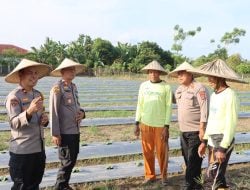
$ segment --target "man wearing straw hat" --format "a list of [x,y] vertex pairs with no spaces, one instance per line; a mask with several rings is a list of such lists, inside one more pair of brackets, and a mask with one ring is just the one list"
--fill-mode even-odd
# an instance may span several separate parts
[[62,77],[52,88],[50,94],[50,120],[52,139],[54,143],[58,146],[58,150],[59,158],[61,161],[61,166],[58,172],[55,187],[56,190],[68,190],[73,189],[69,186],[69,182],[72,170],[75,165],[79,151],[80,131],[80,125],[81,121],[85,116],[85,112],[80,106],[78,97],[78,93],[76,85],[72,82],[76,75],[77,74],[83,72],[83,65],[75,62],[67,58],[65,58],[61,64],[57,68],[51,72],[51,76]]
[[230,88],[226,82],[227,81],[242,83],[245,83],[245,81],[241,80],[239,76],[231,69],[227,65],[223,60],[218,59],[211,62],[204,64],[193,73],[208,76],[208,80],[210,85],[214,91],[211,96],[210,99],[209,115],[206,129],[202,144],[199,147],[198,153],[201,156],[205,155],[205,150],[208,143],[209,155],[209,159],[210,165],[208,169],[208,174],[213,180],[212,189],[228,189],[225,176],[226,170],[230,156],[234,146],[234,140],[235,130],[237,123],[238,116],[239,102],[236,92]]
[[50,70],[49,66],[45,64],[39,63],[25,59],[23,59],[15,68],[14,70],[5,77],[5,81],[9,83],[16,83],[20,85],[8,94],[5,103],[10,124],[11,130],[11,137],[9,149],[10,153],[9,170],[11,178],[14,183],[11,189],[14,190],[39,190],[39,185],[42,180],[45,167],[44,133],[43,128],[48,125],[48,116],[44,113],[43,102],[43,97],[42,93],[35,89],[34,89],[39,79],[49,74]]
[[166,72],[158,61],[153,61],[146,66],[141,70],[148,74],[149,80],[141,84],[139,91],[137,107],[136,112],[136,123],[134,131],[135,136],[139,136],[141,131],[142,144],[144,163],[144,168],[145,180],[143,183],[145,184],[153,182],[156,178],[155,169],[155,149],[158,160],[160,168],[162,183],[163,185],[167,185],[167,178],[168,156],[168,149],[169,127],[171,119],[172,100],[172,96],[171,87],[164,81],[159,78],[161,74],[166,74]]
[[177,78],[180,84],[175,93],[175,98],[178,108],[178,119],[179,127],[181,132],[180,137],[182,154],[186,165],[184,190],[195,190],[202,189],[201,180],[201,172],[202,158],[198,154],[198,148],[203,138],[208,115],[208,92],[206,88],[200,83],[195,81],[193,74],[186,71],[193,68],[189,63],[185,62],[168,74],[172,77]]

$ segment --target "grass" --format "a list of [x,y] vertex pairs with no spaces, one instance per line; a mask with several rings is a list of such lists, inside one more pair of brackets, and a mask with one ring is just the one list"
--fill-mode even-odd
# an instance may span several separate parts
[[6,114],[0,114],[0,120],[1,122],[6,121],[8,121],[8,118]]
[[[78,184],[71,185],[73,186],[75,190],[161,190],[165,189],[172,190],[180,190],[182,186],[184,183],[184,174],[182,173],[173,173],[168,176],[169,182],[169,183],[167,187],[162,187],[161,182],[159,179],[154,183],[148,185],[142,186],[141,185],[144,179],[144,177],[136,177],[132,178],[132,177],[124,179],[110,180],[103,181],[99,182],[94,182]],[[228,182],[230,186],[230,189],[235,190],[249,190],[250,184],[250,163],[245,163],[247,164],[230,165],[228,168],[226,176],[229,179]],[[207,183],[205,178],[205,189],[211,189],[211,185]],[[52,190],[52,188],[46,188],[46,190]]]
[[100,118],[115,117],[133,117],[135,115],[135,111],[127,111],[120,110],[116,111],[100,111],[86,112],[86,118]]
[[126,102],[107,102],[97,103],[99,102],[95,103],[84,103],[84,102],[83,100],[82,106],[85,107],[96,107],[111,106],[134,106],[136,101]]
[[[114,125],[112,126],[98,126],[100,127],[94,126],[84,127],[80,128],[81,138],[81,144],[87,144],[95,142],[103,142],[103,143],[111,141],[132,141],[137,140],[133,133],[134,125]],[[10,136],[10,131],[1,131],[0,134],[0,151],[8,149],[8,147]],[[249,128],[250,118],[245,118],[247,119],[239,119],[237,128],[236,129],[237,132],[249,132]],[[175,138],[179,136],[179,134],[178,123],[174,122],[172,122],[170,126],[170,136],[171,138]],[[54,145],[51,140],[50,130],[49,128],[45,128],[45,142],[46,146],[54,146]]]
[[249,112],[250,110],[250,106],[240,106],[240,111],[245,112]]
[[11,137],[10,131],[2,131],[4,132],[0,132],[0,151],[2,151],[8,149],[9,145],[9,141]]

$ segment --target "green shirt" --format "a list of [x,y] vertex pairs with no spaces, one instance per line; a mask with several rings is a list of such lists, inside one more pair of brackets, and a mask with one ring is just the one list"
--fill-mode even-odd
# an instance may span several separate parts
[[169,125],[171,120],[172,104],[172,93],[170,85],[167,85],[165,81],[162,81],[158,83],[153,83],[149,81],[145,81],[147,82],[142,83],[139,90],[138,100],[136,114],[136,121],[141,122],[149,126],[156,127],[164,127],[164,125]]
[[223,91],[217,94],[216,93],[212,93],[210,101],[209,115],[208,120],[206,131],[204,137],[204,139],[208,139],[208,144],[212,146],[214,146],[209,136],[215,134],[223,134],[223,138],[220,144],[220,147],[227,149],[230,145],[233,139],[235,134],[235,130],[237,123],[238,117],[239,101],[236,94],[231,88],[228,88]]

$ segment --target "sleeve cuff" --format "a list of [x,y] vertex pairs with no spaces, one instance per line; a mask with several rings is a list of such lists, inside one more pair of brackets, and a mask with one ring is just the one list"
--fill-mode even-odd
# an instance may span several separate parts
[[80,108],[80,111],[84,113],[84,115],[82,119],[85,119],[86,115],[85,114],[85,110],[82,108]]

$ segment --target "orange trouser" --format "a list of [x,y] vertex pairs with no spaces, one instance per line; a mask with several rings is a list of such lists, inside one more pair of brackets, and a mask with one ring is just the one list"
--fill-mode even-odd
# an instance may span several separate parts
[[154,179],[156,178],[155,171],[155,147],[156,149],[156,153],[160,169],[161,174],[161,178],[166,178],[167,176],[168,162],[168,142],[165,141],[161,139],[163,129],[165,128],[161,127],[151,127],[142,123],[140,124],[142,143],[143,155],[144,163],[145,179]]

